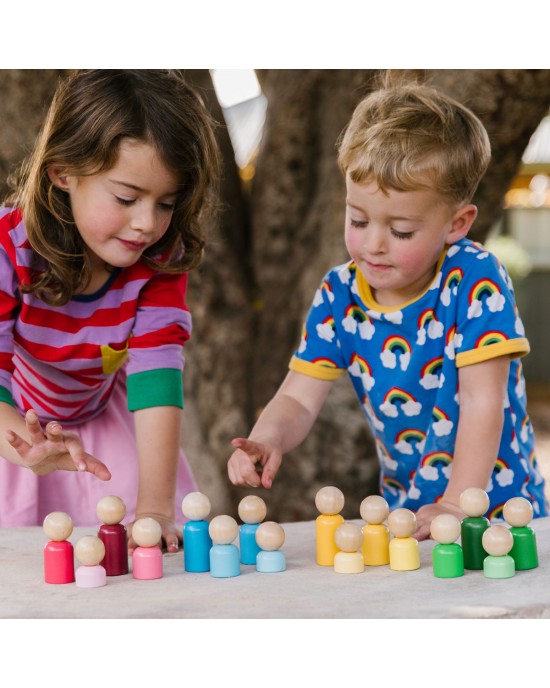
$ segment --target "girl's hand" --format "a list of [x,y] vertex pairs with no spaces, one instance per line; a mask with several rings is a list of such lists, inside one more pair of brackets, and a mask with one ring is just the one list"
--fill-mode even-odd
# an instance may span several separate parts
[[433,519],[440,514],[449,513],[457,517],[460,522],[465,518],[465,515],[458,505],[445,501],[441,501],[437,503],[424,505],[416,512],[417,524],[417,529],[413,536],[418,540],[422,540],[430,537],[430,526]]
[[178,551],[179,545],[183,540],[183,534],[181,530],[175,527],[174,520],[156,513],[139,513],[131,524],[127,524],[128,540],[128,554],[132,556],[133,550],[138,546],[131,536],[133,523],[141,518],[149,517],[154,519],[161,525],[162,533],[161,541],[156,545],[161,548],[164,544],[168,553],[174,553]]
[[56,470],[67,470],[89,472],[99,479],[106,481],[111,478],[111,474],[104,464],[84,451],[81,440],[76,433],[64,431],[61,425],[55,421],[49,422],[43,430],[35,410],[30,409],[25,416],[25,422],[30,441],[24,439],[11,430],[6,431],[6,439],[21,458],[22,464],[38,475],[48,474]]
[[269,489],[282,461],[282,453],[280,449],[272,445],[257,442],[243,438],[236,438],[230,443],[238,449],[233,453],[228,462],[228,474],[231,481],[234,485],[246,485],[252,487],[262,486]]

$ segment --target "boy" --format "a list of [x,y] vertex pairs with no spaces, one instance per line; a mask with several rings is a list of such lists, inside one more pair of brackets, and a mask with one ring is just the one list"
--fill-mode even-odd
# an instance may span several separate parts
[[484,127],[472,112],[445,95],[423,85],[411,84],[385,88],[368,95],[357,107],[339,146],[339,165],[347,181],[345,240],[351,261],[328,272],[317,291],[287,377],[255,425],[248,440],[239,437],[231,443],[237,448],[228,462],[228,473],[233,484],[270,487],[284,455],[306,438],[336,378],[346,369],[375,436],[381,467],[380,489],[392,509],[403,506],[417,512],[417,539],[428,538],[431,519],[445,511],[462,518],[458,497],[466,487],[486,488],[491,500],[490,516],[497,516],[509,497],[523,495],[532,502],[536,516],[547,515],[543,481],[534,459],[534,436],[526,411],[525,387],[519,359],[529,351],[507,272],[497,259],[466,237],[478,213],[471,200],[490,160],[490,143]]

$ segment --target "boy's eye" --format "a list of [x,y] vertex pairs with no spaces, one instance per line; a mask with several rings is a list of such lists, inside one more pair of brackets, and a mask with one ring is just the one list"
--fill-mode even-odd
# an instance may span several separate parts
[[350,218],[350,223],[352,227],[357,228],[364,228],[368,225],[368,221],[359,221],[351,219]]
[[403,240],[411,239],[414,233],[412,232],[401,232],[397,230],[393,229],[391,229],[392,235],[397,238],[400,239],[405,239]]

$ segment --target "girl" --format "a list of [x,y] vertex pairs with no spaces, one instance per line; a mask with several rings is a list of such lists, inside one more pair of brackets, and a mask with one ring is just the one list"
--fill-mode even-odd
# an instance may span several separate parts
[[185,304],[187,271],[198,264],[204,246],[199,222],[210,194],[219,161],[212,123],[202,103],[177,72],[166,70],[85,70],[76,72],[58,87],[35,149],[24,166],[7,207],[0,208],[0,455],[8,460],[0,461],[0,526],[38,525],[50,511],[68,511],[76,525],[97,524],[96,504],[103,495],[114,494],[124,499],[129,520],[150,515],[160,522],[168,551],[177,551],[180,536],[174,524],[176,504],[196,486],[180,447],[183,347],[191,331],[191,318]]

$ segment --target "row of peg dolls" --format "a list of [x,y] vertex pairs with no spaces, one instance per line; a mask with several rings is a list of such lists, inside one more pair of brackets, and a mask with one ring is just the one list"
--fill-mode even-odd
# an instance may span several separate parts
[[[437,542],[432,551],[432,561],[434,576],[442,578],[463,576],[465,569],[482,570],[487,578],[509,578],[517,571],[538,567],[538,560],[535,533],[528,525],[534,516],[531,503],[523,497],[516,497],[507,501],[503,509],[503,516],[509,527],[491,523],[485,516],[489,508],[489,497],[483,489],[469,488],[460,495],[460,507],[466,516],[462,521],[450,514],[442,514],[433,519],[430,530],[432,538]],[[330,486],[319,489],[315,499],[316,507],[322,513],[316,520],[316,561],[321,566],[333,566],[336,573],[362,573],[366,566],[389,565],[392,570],[401,571],[414,570],[420,568],[420,554],[418,542],[413,536],[416,529],[416,516],[410,509],[398,508],[390,512],[388,504],[382,496],[372,495],[364,499],[360,506],[360,514],[365,523],[362,527],[345,521],[341,515],[345,501],[344,495],[338,488]]]
[[[188,521],[183,528],[184,554],[184,569],[190,572],[210,572],[213,577],[225,578],[240,575],[240,564],[254,564],[259,572],[273,572],[284,571],[286,567],[285,555],[280,549],[284,543],[285,535],[282,527],[273,521],[262,523],[267,513],[265,502],[259,497],[249,496],[240,501],[238,512],[244,524],[239,527],[235,519],[226,515],[215,516],[209,524],[206,520],[212,509],[208,497],[200,492],[187,494],[182,503],[182,512]],[[127,529],[122,523],[126,513],[124,502],[119,497],[107,496],[98,501],[96,513],[101,522],[96,535],[87,535],[79,539],[74,548],[69,539],[73,530],[72,518],[64,512],[51,512],[43,521],[43,530],[49,539],[44,549],[44,577],[46,583],[63,584],[75,582],[78,587],[100,587],[106,584],[108,576],[129,574]],[[137,546],[132,553],[132,574],[135,579],[149,580],[161,578],[163,574],[162,552],[159,546],[162,532],[160,525],[154,518],[139,518],[132,526],[132,536]],[[74,557],[82,564],[75,572]],[[233,544],[238,536],[240,548]]]

